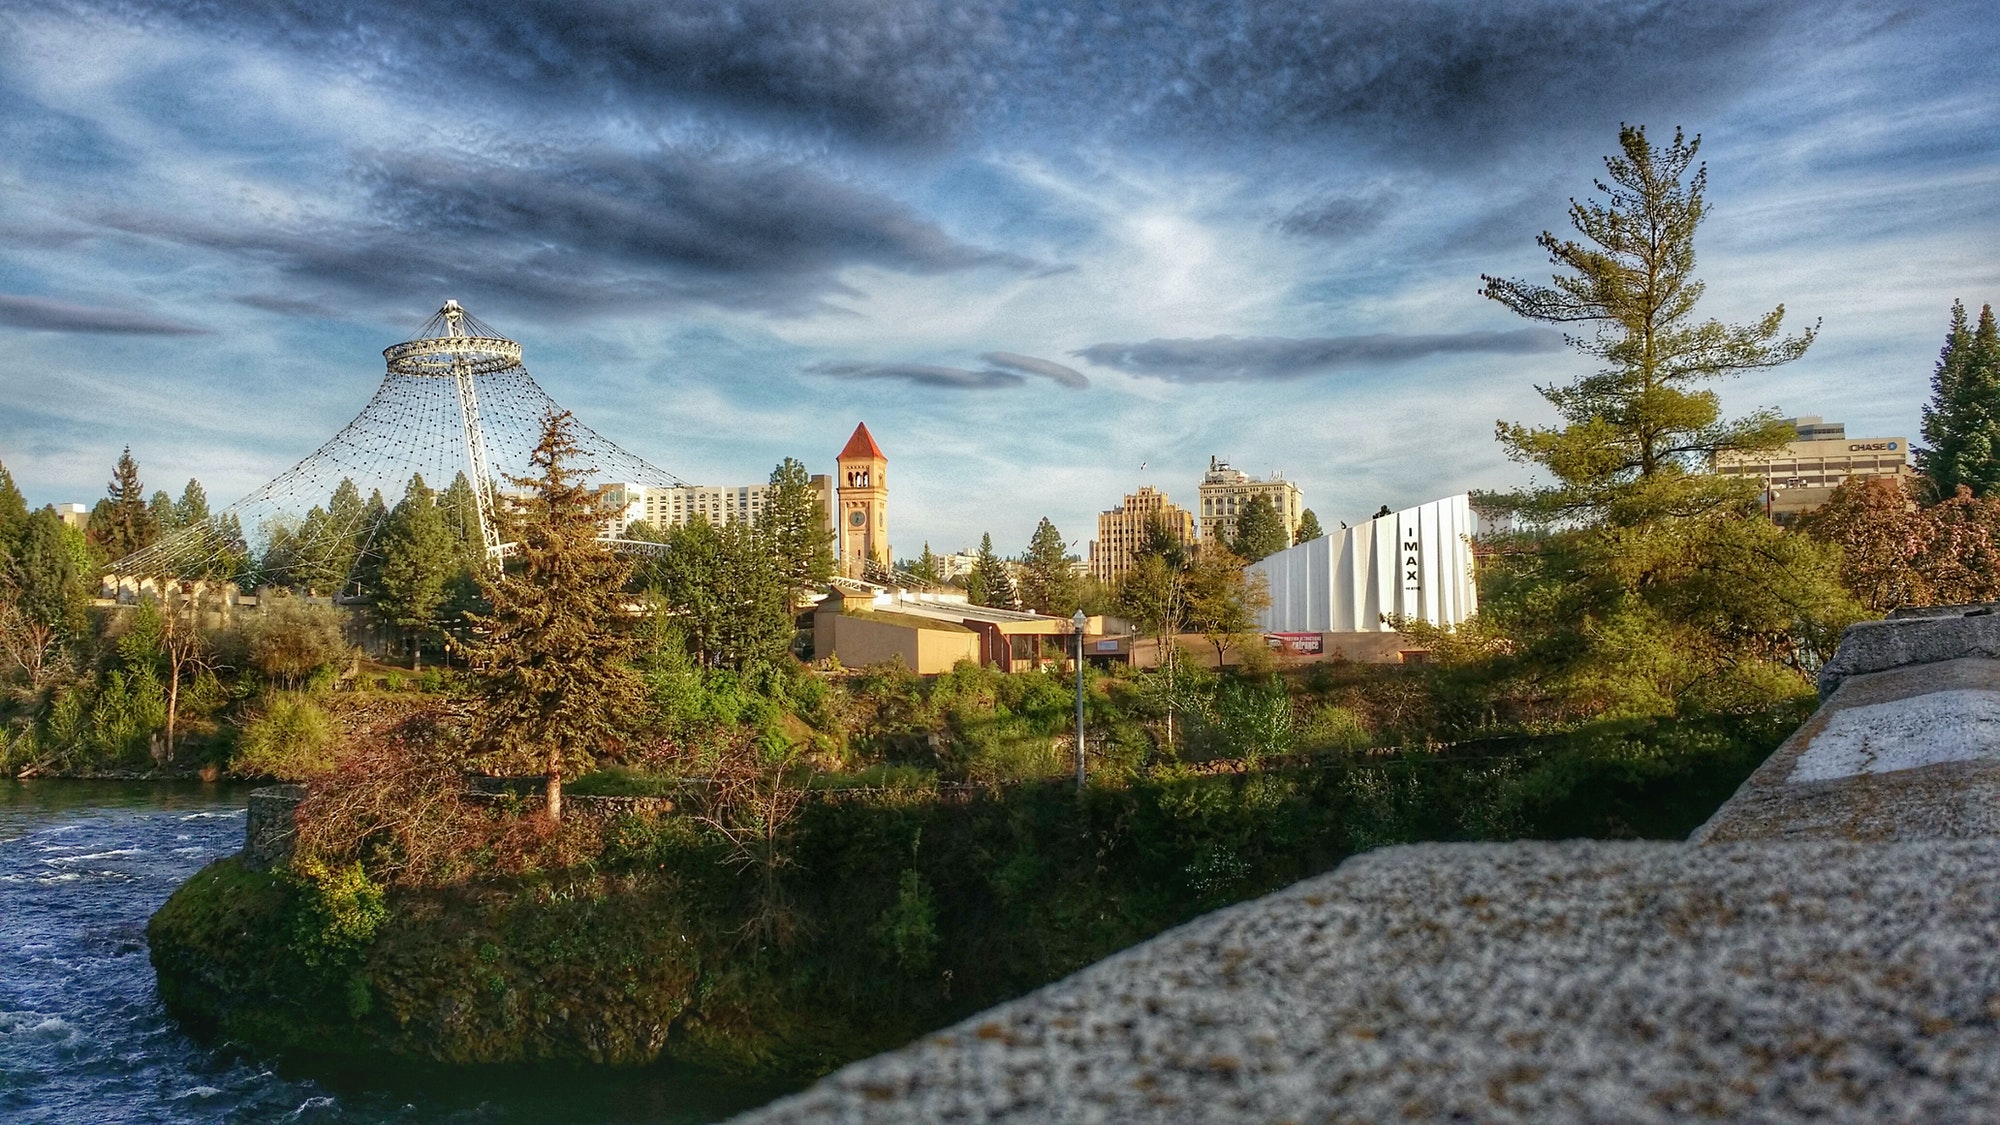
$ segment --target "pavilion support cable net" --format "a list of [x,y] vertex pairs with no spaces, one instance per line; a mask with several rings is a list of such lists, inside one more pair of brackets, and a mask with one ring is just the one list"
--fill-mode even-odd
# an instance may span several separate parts
[[[324,594],[338,592],[372,551],[372,536],[385,510],[396,504],[415,475],[442,495],[462,474],[489,558],[505,552],[499,510],[512,478],[536,475],[530,458],[547,415],[563,410],[532,378],[522,362],[522,348],[473,317],[449,300],[412,339],[384,350],[387,372],[369,402],[347,426],[292,468],[206,519],[111,564],[117,578],[241,578],[321,587]],[[575,467],[588,483],[675,487],[687,483],[576,422],[572,434],[581,452]]]

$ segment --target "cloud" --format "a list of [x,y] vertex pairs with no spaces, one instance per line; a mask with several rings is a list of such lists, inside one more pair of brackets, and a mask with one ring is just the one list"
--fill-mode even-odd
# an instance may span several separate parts
[[208,329],[125,310],[71,304],[42,298],[0,294],[0,324],[32,330],[55,332],[179,336],[208,334]]
[[[847,291],[840,272],[861,265],[924,276],[983,267],[1033,274],[1043,265],[1018,255],[969,245],[885,195],[799,163],[665,146],[644,156],[607,151],[525,153],[510,159],[445,152],[372,155],[357,170],[366,197],[361,218],[225,226],[168,215],[116,211],[99,219],[115,229],[264,260],[295,281],[398,302],[432,299],[442,290],[503,295],[534,310],[573,313],[612,307],[698,303],[794,314],[821,308],[828,295]],[[246,303],[274,309],[269,297],[250,297]]]
[[1065,365],[1031,356],[1008,352],[991,352],[980,357],[988,366],[983,369],[908,363],[823,362],[810,365],[805,369],[808,374],[850,380],[902,380],[916,385],[961,390],[987,390],[1019,387],[1027,383],[1024,373],[1046,378],[1074,389],[1088,388],[1090,381],[1083,374]]
[[981,359],[988,363],[1046,377],[1066,386],[1078,389],[1087,388],[1090,384],[1089,379],[1081,373],[1068,366],[1035,357],[1008,352],[992,352],[982,355]]
[[962,390],[979,390],[1018,387],[1025,384],[1026,379],[1018,374],[994,369],[978,370],[936,365],[887,363],[882,364],[823,362],[805,368],[808,374],[853,380],[900,380],[922,386]]
[[1335,195],[1302,203],[1277,223],[1278,227],[1287,233],[1304,237],[1339,241],[1365,234],[1379,226],[1391,211],[1391,200],[1382,193],[1361,195]]
[[316,69],[345,70],[369,84],[452,102],[512,101],[536,113],[569,108],[649,117],[664,109],[709,106],[889,141],[940,137],[956,129],[981,85],[982,61],[1004,54],[995,5],[934,3],[926,0],[583,0],[519,0],[469,9],[450,0],[275,0],[269,3],[223,0],[45,0],[44,6],[100,17],[107,12],[136,25],[176,24],[214,38],[238,40],[293,53]]
[[1095,363],[1143,377],[1181,383],[1208,383],[1242,381],[1287,381],[1330,371],[1375,364],[1400,362],[1441,354],[1524,354],[1561,350],[1561,335],[1540,328],[1498,332],[1486,331],[1425,335],[1382,334],[1316,338],[1249,337],[1222,336],[1203,339],[1156,339],[1140,343],[1101,343],[1073,353]]

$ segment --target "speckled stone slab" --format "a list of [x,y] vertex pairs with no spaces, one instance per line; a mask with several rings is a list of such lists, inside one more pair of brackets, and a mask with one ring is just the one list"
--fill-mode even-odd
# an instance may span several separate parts
[[1968,657],[1936,663],[1903,666],[1845,678],[1829,699],[1739,789],[1690,839],[1702,844],[1761,839],[1894,840],[2000,838],[2000,660]]
[[1271,896],[1207,916],[907,1048],[855,1064],[738,1122],[1524,1122],[1931,1122],[2000,1119],[2000,841],[1895,844],[1767,843],[1702,847],[1657,843],[1422,845],[1374,852]]
[[1829,700],[1845,678],[1911,665],[1933,664],[1970,657],[2000,659],[2000,617],[1988,606],[1934,607],[1885,620],[1860,622],[1846,628],[1833,658],[1820,671],[1817,684],[1821,700]]

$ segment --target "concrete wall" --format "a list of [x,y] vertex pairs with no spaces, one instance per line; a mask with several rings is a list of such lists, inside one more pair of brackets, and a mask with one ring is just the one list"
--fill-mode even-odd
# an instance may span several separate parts
[[1369,521],[1293,547],[1251,565],[1250,570],[1266,579],[1272,604],[1259,618],[1265,632],[1387,632],[1384,615],[1401,615],[1442,626],[1456,625],[1477,609],[1470,540],[1474,527],[1468,496],[1460,494]]

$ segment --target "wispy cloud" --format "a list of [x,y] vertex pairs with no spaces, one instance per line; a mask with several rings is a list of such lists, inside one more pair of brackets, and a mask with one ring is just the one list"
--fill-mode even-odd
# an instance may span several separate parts
[[1139,376],[1179,383],[1213,383],[1243,381],[1286,381],[1360,366],[1408,361],[1434,355],[1484,353],[1519,354],[1562,350],[1561,335],[1538,329],[1422,335],[1381,334],[1310,338],[1220,336],[1202,339],[1155,339],[1140,343],[1100,343],[1073,353],[1092,362]]
[[822,362],[805,368],[807,374],[847,380],[898,380],[921,386],[958,390],[982,390],[1019,387],[1027,382],[1021,374],[994,369],[976,370],[949,366],[903,363]]
[[53,332],[180,336],[208,334],[208,329],[172,320],[121,309],[80,305],[34,297],[0,294],[0,323],[18,328]]
[[1049,378],[1065,386],[1078,389],[1087,388],[1090,384],[1089,379],[1075,369],[1053,361],[1011,352],[990,352],[980,357],[987,363]]
[[102,224],[129,233],[215,249],[270,263],[293,281],[397,300],[429,299],[440,289],[501,292],[530,309],[562,313],[691,302],[792,314],[815,309],[831,294],[847,292],[840,272],[863,265],[920,276],[986,267],[1027,275],[1047,268],[1023,256],[964,243],[902,203],[809,166],[765,156],[665,147],[641,156],[607,150],[526,153],[504,158],[449,152],[376,154],[358,172],[367,192],[363,218],[228,225],[127,209],[98,216]]

